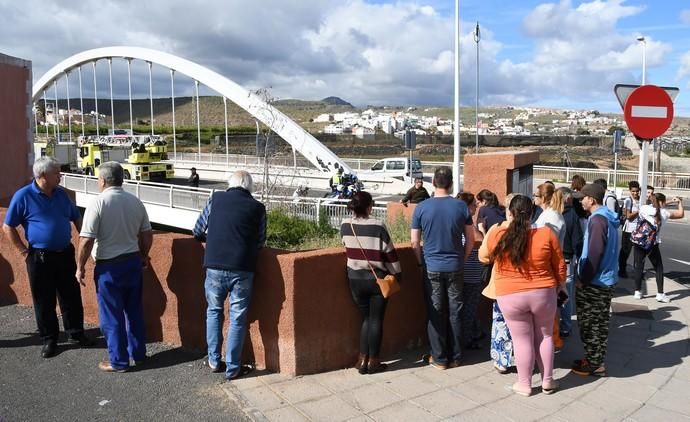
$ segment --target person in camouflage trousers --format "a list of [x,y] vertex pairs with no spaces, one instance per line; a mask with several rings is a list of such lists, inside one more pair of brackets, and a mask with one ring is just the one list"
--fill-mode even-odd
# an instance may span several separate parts
[[573,373],[585,376],[605,376],[606,372],[604,364],[607,347],[609,316],[609,310],[614,289],[617,282],[618,262],[617,258],[619,245],[617,229],[620,224],[617,215],[605,206],[602,206],[605,194],[604,188],[596,184],[588,184],[581,190],[583,208],[591,213],[588,220],[583,242],[583,251],[578,265],[576,303],[580,336],[584,347],[585,357],[574,362],[572,369]]

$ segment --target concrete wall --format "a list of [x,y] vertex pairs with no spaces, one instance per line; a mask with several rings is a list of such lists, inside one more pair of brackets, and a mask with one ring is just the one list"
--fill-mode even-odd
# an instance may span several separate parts
[[0,54],[0,143],[4,152],[0,157],[0,166],[3,170],[0,180],[0,204],[7,204],[13,193],[31,178],[31,171],[30,166],[33,162],[33,151],[31,147],[32,137],[31,130],[33,118],[31,110],[32,72],[31,62],[5,55]]
[[[307,374],[352,366],[358,350],[358,336],[361,318],[352,298],[346,279],[344,252],[341,248],[292,253],[266,248],[260,253],[249,316],[250,326],[244,357],[247,362],[255,361],[258,367],[291,375]],[[205,319],[204,272],[202,268],[203,246],[188,235],[155,232],[151,266],[145,273],[144,286],[145,319],[148,341],[162,341],[201,351],[205,350]],[[403,266],[403,290],[391,299],[386,313],[382,351],[383,356],[423,344],[426,338],[425,326],[426,316],[421,278],[409,245],[403,245],[398,250]],[[0,243],[0,303],[32,304],[24,261],[6,240]],[[87,267],[87,286],[82,289],[86,322],[98,324],[96,296],[91,261]],[[7,209],[1,208],[0,218],[4,218]]]

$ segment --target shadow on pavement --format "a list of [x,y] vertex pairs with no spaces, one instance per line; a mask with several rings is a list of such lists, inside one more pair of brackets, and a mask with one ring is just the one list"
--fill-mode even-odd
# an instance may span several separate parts
[[180,347],[168,350],[167,350],[150,355],[145,363],[132,369],[132,371],[143,371],[171,367],[184,363],[198,360],[203,357],[206,353],[186,350]]

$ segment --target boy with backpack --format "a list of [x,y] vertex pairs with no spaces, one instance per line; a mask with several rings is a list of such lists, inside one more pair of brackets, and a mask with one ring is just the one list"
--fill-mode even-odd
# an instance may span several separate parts
[[622,209],[623,218],[622,227],[622,234],[621,247],[619,255],[619,266],[618,277],[628,277],[627,270],[627,261],[632,250],[631,233],[636,227],[640,204],[641,190],[639,183],[633,180],[628,183],[630,197],[625,199]]

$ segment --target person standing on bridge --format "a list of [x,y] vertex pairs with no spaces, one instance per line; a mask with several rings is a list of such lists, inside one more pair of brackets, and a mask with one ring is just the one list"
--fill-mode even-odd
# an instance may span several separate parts
[[131,359],[136,366],[146,360],[146,352],[142,297],[143,269],[148,267],[149,253],[152,243],[152,230],[145,207],[137,197],[123,190],[124,171],[119,163],[110,161],[100,165],[97,183],[101,193],[87,206],[81,231],[76,276],[81,281],[85,275],[85,265],[90,254],[96,262],[94,271],[101,329],[107,344],[109,360],[100,362],[98,368],[106,372],[123,372],[129,369]]
[[[263,247],[266,239],[266,213],[264,205],[251,196],[253,182],[250,173],[240,170],[233,173],[228,180],[228,189],[223,192],[215,192],[198,218],[193,231],[194,236],[197,240],[206,242],[204,261],[203,265],[206,270],[205,291],[207,304],[206,329],[208,352],[208,365],[214,373],[225,371],[225,379],[232,380],[248,373],[253,368],[241,365],[241,356],[247,329],[247,314],[251,299],[259,249]],[[226,350],[226,364],[221,359],[222,332],[224,313],[224,303],[229,294],[230,300],[230,321],[228,332]]]
[[[71,240],[71,221],[78,231],[81,227],[81,214],[63,188],[59,186],[61,175],[59,162],[51,157],[40,157],[33,165],[34,181],[17,191],[12,198],[4,221],[3,230],[14,246],[25,259],[39,334],[44,344],[41,353],[42,357],[49,358],[56,354],[59,334],[59,326],[56,310],[56,296],[61,308],[64,328],[69,335],[69,342],[85,346],[91,345],[92,341],[84,335],[83,320],[83,306],[79,284],[74,276],[75,272],[75,252]],[[22,224],[27,245],[23,244],[16,227]]]
[[187,180],[187,182],[188,186],[196,188],[200,187],[199,186],[199,176],[195,167],[190,168],[191,172],[191,173]]

